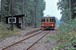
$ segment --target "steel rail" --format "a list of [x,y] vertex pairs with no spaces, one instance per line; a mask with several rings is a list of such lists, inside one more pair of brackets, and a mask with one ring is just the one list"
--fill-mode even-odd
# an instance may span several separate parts
[[45,34],[35,42],[30,46],[25,50],[28,50],[38,42],[47,35],[50,31]]

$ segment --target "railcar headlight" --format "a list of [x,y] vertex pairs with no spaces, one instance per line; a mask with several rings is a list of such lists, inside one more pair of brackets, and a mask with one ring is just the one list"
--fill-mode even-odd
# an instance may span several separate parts
[[42,26],[44,26],[43,24]]
[[53,23],[52,26],[54,26]]

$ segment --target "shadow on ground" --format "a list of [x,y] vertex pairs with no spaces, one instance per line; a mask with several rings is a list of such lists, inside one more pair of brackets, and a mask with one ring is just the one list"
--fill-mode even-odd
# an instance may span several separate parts
[[46,30],[42,30],[45,31],[54,31],[56,29],[44,29]]

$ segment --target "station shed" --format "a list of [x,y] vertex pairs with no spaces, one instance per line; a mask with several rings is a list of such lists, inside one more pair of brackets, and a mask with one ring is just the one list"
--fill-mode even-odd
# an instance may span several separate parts
[[8,24],[12,24],[13,22],[13,26],[14,25],[18,28],[22,29],[23,27],[24,21],[23,17],[26,15],[22,14],[23,15],[14,15],[13,17],[11,16],[4,17],[6,18],[6,23]]

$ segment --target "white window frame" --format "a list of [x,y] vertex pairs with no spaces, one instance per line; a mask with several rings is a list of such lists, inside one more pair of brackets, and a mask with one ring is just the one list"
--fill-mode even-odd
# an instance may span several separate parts
[[[11,23],[13,22],[10,22],[10,19],[12,19],[12,17],[9,17],[8,19],[8,23]],[[13,23],[17,23],[16,22],[16,17],[13,17],[14,20],[15,18],[15,21]]]
[[22,23],[22,19],[20,17],[19,19],[19,23]]

